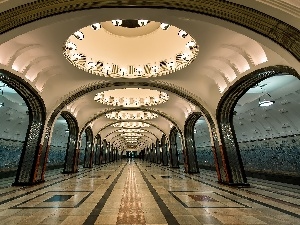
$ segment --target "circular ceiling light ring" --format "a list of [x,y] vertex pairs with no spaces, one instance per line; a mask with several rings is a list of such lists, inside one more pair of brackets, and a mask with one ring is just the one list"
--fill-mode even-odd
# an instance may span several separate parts
[[156,118],[159,116],[155,113],[154,113],[143,111],[129,111],[125,110],[127,111],[115,111],[108,113],[105,114],[105,117],[109,119],[122,120],[147,120]]
[[[117,19],[110,21],[96,23],[82,28],[69,37],[65,43],[63,53],[67,60],[74,66],[86,72],[105,77],[120,78],[147,78],[165,75],[175,72],[189,65],[198,56],[199,47],[194,39],[185,31],[169,24],[146,20],[147,19],[131,20],[133,19],[123,20]],[[77,48],[71,48],[69,43],[73,43]]]
[[118,123],[112,124],[113,127],[118,127],[130,129],[128,128],[143,128],[150,127],[150,124],[141,122],[122,122]]
[[161,91],[149,89],[137,88],[127,88],[123,89],[117,89],[105,91],[96,94],[94,98],[94,100],[102,104],[104,104],[114,106],[131,107],[152,106],[164,103],[169,100],[169,95],[166,93]]

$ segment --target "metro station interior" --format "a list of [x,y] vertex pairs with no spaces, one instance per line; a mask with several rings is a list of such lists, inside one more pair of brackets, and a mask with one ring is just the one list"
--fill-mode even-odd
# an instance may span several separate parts
[[63,224],[169,224],[173,225],[270,224],[275,225],[300,224],[300,30],[300,2],[296,0],[197,0],[191,1],[167,0],[125,0],[119,1],[91,0],[0,0],[0,216],[1,224]]

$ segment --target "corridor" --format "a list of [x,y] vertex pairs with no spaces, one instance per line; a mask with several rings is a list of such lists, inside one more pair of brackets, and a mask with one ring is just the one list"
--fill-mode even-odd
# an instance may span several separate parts
[[45,183],[30,187],[11,187],[12,179],[7,178],[0,180],[0,217],[1,223],[6,225],[13,224],[31,225],[40,224],[59,224],[63,225],[70,224],[165,224],[213,225],[230,224],[270,224],[275,225],[300,224],[300,186],[291,185],[263,180],[249,178],[250,188],[235,188],[218,184],[215,172],[203,170],[198,174],[192,175],[184,173],[182,169],[173,169],[137,160],[123,161],[93,167],[92,169],[82,169],[76,174],[67,175],[61,174],[59,169],[48,171]]

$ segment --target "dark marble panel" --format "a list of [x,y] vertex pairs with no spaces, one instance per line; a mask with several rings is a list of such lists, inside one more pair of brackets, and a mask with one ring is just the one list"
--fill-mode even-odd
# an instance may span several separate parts
[[274,173],[290,175],[295,175],[299,174],[300,168],[300,141],[299,136],[289,136],[263,140],[258,140],[239,143],[239,146],[244,166],[246,171],[250,171],[270,173],[274,174]]
[[55,195],[50,198],[44,201],[45,202],[61,202],[69,200],[70,198],[74,196],[75,195]]

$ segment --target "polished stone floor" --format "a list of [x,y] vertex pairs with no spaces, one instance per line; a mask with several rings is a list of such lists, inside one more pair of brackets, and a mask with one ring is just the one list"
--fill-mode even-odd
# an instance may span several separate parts
[[216,182],[216,174],[211,171],[201,170],[200,174],[192,175],[186,174],[180,169],[173,169],[139,161],[124,161],[94,167],[94,169],[82,169],[77,174],[69,175],[60,174],[60,170],[50,170],[47,174],[45,183],[31,187],[11,187],[12,178],[0,179],[0,224],[44,225],[49,224],[75,225],[80,224],[166,224],[175,225],[179,224],[198,225],[244,224],[242,225],[258,224],[283,225],[287,224],[300,225],[300,186],[249,178],[250,188],[237,188],[221,185]]

